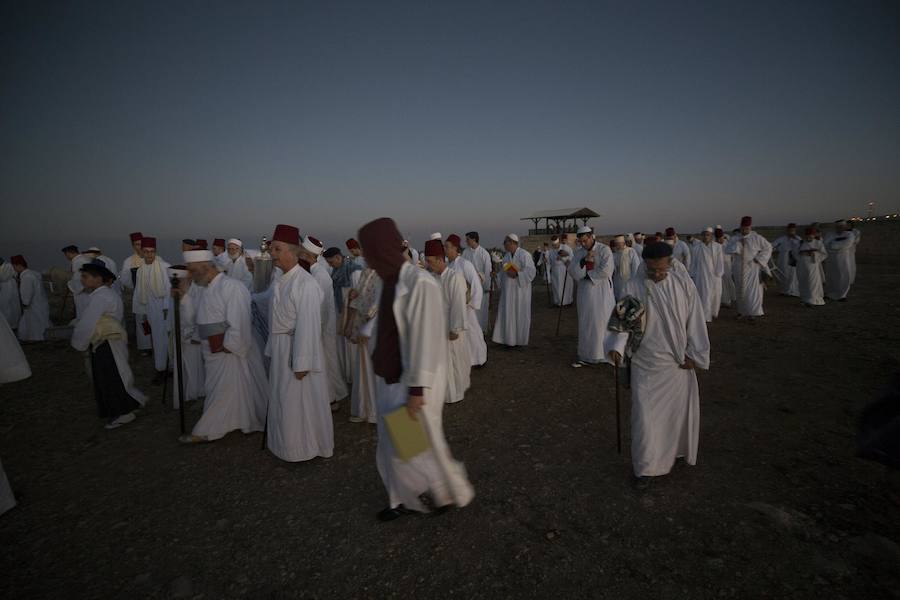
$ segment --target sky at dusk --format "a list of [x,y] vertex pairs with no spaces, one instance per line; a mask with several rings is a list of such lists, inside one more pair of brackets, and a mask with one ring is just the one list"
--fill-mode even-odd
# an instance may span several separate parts
[[276,223],[289,223],[336,246],[371,218],[393,216],[417,246],[432,232],[481,231],[489,246],[509,231],[524,233],[530,223],[518,219],[538,210],[586,206],[604,215],[593,223],[600,232],[655,230],[671,225],[689,232],[719,222],[731,228],[741,214],[753,214],[757,223],[826,221],[862,213],[870,200],[883,212],[900,210],[900,2],[563,2],[22,2],[10,1],[0,7],[0,156],[0,256],[48,247],[58,262],[62,244],[113,244],[108,252],[118,261],[128,252],[127,232],[138,230],[172,241],[185,237],[257,237],[270,233]]

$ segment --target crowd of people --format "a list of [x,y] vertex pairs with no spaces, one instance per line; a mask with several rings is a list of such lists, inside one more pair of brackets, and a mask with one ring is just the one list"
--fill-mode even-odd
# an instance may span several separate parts
[[[678,456],[695,465],[699,434],[699,390],[695,370],[709,367],[710,344],[707,329],[723,305],[736,307],[739,319],[752,320],[762,316],[765,285],[774,278],[782,294],[799,297],[806,307],[824,304],[823,297],[845,301],[855,277],[855,250],[860,233],[841,220],[824,240],[814,225],[800,238],[793,223],[773,244],[754,231],[749,216],[728,236],[720,225],[683,241],[672,227],[655,235],[628,234],[602,244],[589,226],[580,227],[571,243],[567,234],[557,235],[534,256],[523,248],[516,233],[505,235],[503,254],[482,248],[478,232],[456,235],[432,234],[420,254],[388,217],[367,223],[342,248],[332,247],[288,224],[276,225],[269,248],[246,250],[240,239],[183,240],[180,264],[172,265],[158,255],[155,237],[131,233],[132,252],[119,268],[95,246],[82,253],[73,245],[62,249],[73,269],[68,287],[76,302],[71,345],[85,355],[99,413],[109,430],[131,423],[147,397],[137,386],[129,364],[128,341],[154,362],[154,384],[166,385],[169,371],[175,376],[173,406],[202,399],[202,414],[190,432],[178,438],[184,444],[210,443],[234,431],[263,432],[267,449],[281,460],[295,462],[333,456],[333,414],[347,400],[351,422],[377,424],[376,464],[387,492],[388,506],[377,515],[384,522],[412,513],[466,506],[475,495],[462,464],[454,459],[442,431],[443,404],[462,401],[471,384],[471,371],[487,364],[491,297],[499,296],[490,339],[500,347],[528,346],[531,327],[532,283],[543,275],[555,306],[577,306],[578,340],[573,369],[603,364],[630,366],[632,464],[639,482],[670,472]],[[13,329],[22,341],[42,340],[49,323],[47,298],[39,274],[29,269],[24,256],[0,265],[3,314],[2,347],[15,346],[0,369],[6,382],[23,375]],[[410,457],[401,421],[421,432],[425,445]],[[124,298],[129,298],[134,327],[128,332]]]

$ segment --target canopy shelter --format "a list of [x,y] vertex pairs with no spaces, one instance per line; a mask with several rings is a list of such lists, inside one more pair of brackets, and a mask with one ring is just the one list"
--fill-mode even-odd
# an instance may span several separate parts
[[[528,217],[524,217],[520,220],[531,220],[534,224],[534,228],[529,230],[529,235],[545,235],[557,233],[575,233],[578,227],[578,220],[585,226],[590,219],[602,216],[587,207],[578,208],[560,209],[536,212]],[[540,221],[544,220],[544,227],[540,228]]]

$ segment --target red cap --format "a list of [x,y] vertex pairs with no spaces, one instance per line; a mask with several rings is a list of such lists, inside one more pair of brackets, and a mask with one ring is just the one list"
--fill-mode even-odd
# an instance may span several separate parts
[[226,245],[225,239],[221,238],[215,238],[213,242],[213,243],[214,248],[216,246],[224,248]]
[[805,235],[816,235],[818,234],[818,230],[814,227],[807,227],[805,230]]
[[645,247],[658,242],[660,239],[660,237],[656,235],[647,235],[645,238],[645,243],[644,245]]
[[675,236],[676,233],[674,228],[670,227],[665,229],[665,235],[666,237],[670,237]]
[[151,248],[156,249],[157,245],[156,238],[154,237],[142,237],[141,242],[141,248]]
[[20,265],[27,268],[27,263],[23,255],[15,255],[10,258],[11,264],[16,265]]
[[346,241],[346,246],[349,250],[356,249],[360,247],[358,241],[352,238],[351,238]]
[[139,241],[143,238],[143,236],[141,232],[134,232],[130,234],[130,239],[132,243]]
[[454,246],[454,247],[459,248],[461,247],[461,238],[456,234],[452,234],[447,237],[446,241]]
[[445,255],[443,246],[440,240],[427,240],[425,247],[425,255],[433,257],[439,257],[443,258]]
[[290,225],[278,224],[272,237],[272,241],[277,241],[293,245],[300,245],[300,236],[298,228]]
[[743,227],[748,226],[752,226],[752,217],[748,216],[743,216],[740,222],[740,226]]
[[196,249],[200,249],[204,250],[208,249],[208,245],[207,240],[197,238],[195,242]]

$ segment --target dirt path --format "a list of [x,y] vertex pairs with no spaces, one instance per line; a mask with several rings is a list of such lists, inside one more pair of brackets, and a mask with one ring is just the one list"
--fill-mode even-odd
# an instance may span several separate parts
[[[571,370],[575,341],[575,310],[564,312],[561,338],[552,337],[557,319],[541,286],[535,287],[532,344],[527,350],[490,349],[488,367],[473,373],[473,386],[462,403],[445,408],[445,427],[453,452],[465,462],[478,496],[470,507],[438,517],[411,517],[385,525],[374,520],[386,499],[374,465],[374,428],[348,422],[346,405],[335,417],[335,457],[301,464],[286,464],[259,449],[260,436],[235,433],[209,446],[179,447],[177,413],[161,408],[159,394],[133,425],[108,432],[101,427],[78,355],[59,342],[26,347],[35,377],[0,389],[0,458],[22,503],[0,519],[0,594],[4,598],[164,597],[609,597],[900,598],[900,507],[890,499],[886,468],[854,458],[855,416],[888,378],[888,355],[900,358],[900,268],[862,264],[851,302],[809,310],[774,294],[767,296],[767,317],[754,324],[737,323],[728,311],[712,327],[712,370],[701,375],[701,443],[697,467],[678,466],[643,492],[633,489],[628,454],[616,455],[612,374],[608,368]],[[152,367],[148,358],[137,359],[137,378],[148,391]]]

